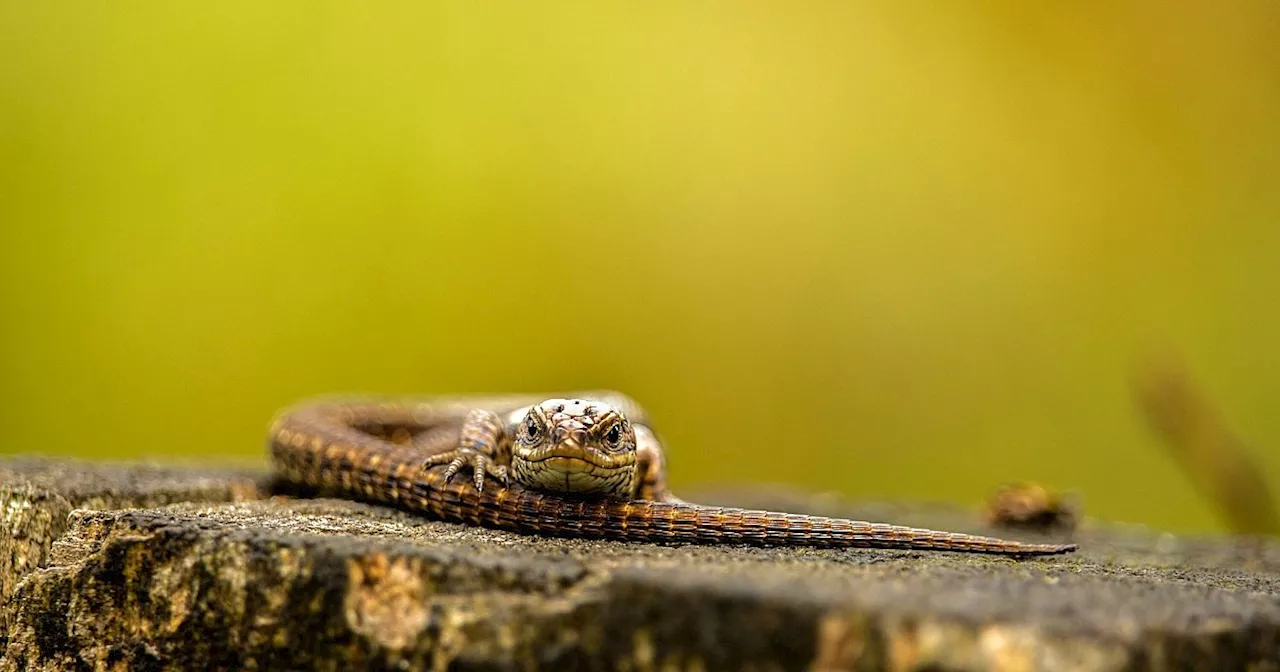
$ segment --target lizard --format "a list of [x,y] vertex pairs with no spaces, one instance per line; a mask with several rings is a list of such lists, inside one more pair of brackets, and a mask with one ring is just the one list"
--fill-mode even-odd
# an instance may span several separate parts
[[[619,392],[601,391],[541,396],[319,399],[281,411],[273,421],[267,444],[276,475],[286,482],[342,497],[395,506],[438,519],[532,534],[644,542],[862,548],[983,553],[1018,557],[1070,553],[1076,544],[1027,543],[982,536],[836,518],[695,504],[678,499],[668,487],[663,449],[643,407]],[[454,479],[466,469],[472,478]]]

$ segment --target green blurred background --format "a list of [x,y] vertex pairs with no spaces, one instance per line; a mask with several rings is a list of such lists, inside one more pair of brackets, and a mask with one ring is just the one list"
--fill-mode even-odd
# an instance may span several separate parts
[[1255,451],[1269,482],[1280,482],[1280,270],[1280,2],[1120,2],[1041,7],[960,3],[406,3],[234,2],[43,3],[0,1],[0,425],[0,452],[261,461],[264,430],[275,409],[309,395],[338,392],[431,393],[618,387],[648,403],[669,446],[675,486],[778,482],[858,496],[979,501],[1000,482],[1027,478],[1080,492],[1089,514],[1183,530],[1220,528],[1221,522],[1135,415],[1128,382],[1135,361],[1151,350],[1177,352]]

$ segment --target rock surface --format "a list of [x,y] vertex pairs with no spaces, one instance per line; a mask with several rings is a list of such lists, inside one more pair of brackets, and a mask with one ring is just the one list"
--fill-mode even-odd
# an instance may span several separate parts
[[[1075,536],[1083,550],[1075,555],[1035,560],[920,552],[677,546],[549,539],[426,520],[403,512],[352,502],[282,496],[264,471],[107,465],[36,459],[0,461],[0,504],[4,512],[0,551],[0,670],[53,669],[724,669],[1005,670],[1280,669],[1280,542],[1246,538],[1185,539],[1141,529],[1088,525]],[[983,533],[977,513],[939,506],[858,504],[798,495],[723,492],[689,496],[693,501],[771,508]]]

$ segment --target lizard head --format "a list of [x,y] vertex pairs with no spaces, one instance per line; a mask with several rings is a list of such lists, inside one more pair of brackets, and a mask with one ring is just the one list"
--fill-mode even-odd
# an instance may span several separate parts
[[514,479],[524,485],[541,489],[629,498],[636,475],[637,454],[635,430],[620,411],[603,402],[574,399],[550,399],[531,407],[515,427],[511,465]]

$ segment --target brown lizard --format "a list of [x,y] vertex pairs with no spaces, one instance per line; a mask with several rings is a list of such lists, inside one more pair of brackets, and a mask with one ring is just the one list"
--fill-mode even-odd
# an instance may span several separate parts
[[[273,424],[268,445],[276,471],[286,481],[361,500],[394,505],[445,520],[537,534],[652,542],[733,543],[754,545],[877,548],[988,553],[1018,556],[1058,554],[1074,551],[1077,545],[1026,543],[988,537],[825,517],[690,504],[674,497],[667,487],[662,447],[641,406],[617,392],[588,392],[550,399],[527,397],[400,400],[334,400],[308,403],[281,413]],[[464,467],[472,472],[471,480],[454,478]],[[488,476],[502,485],[485,487]]]

